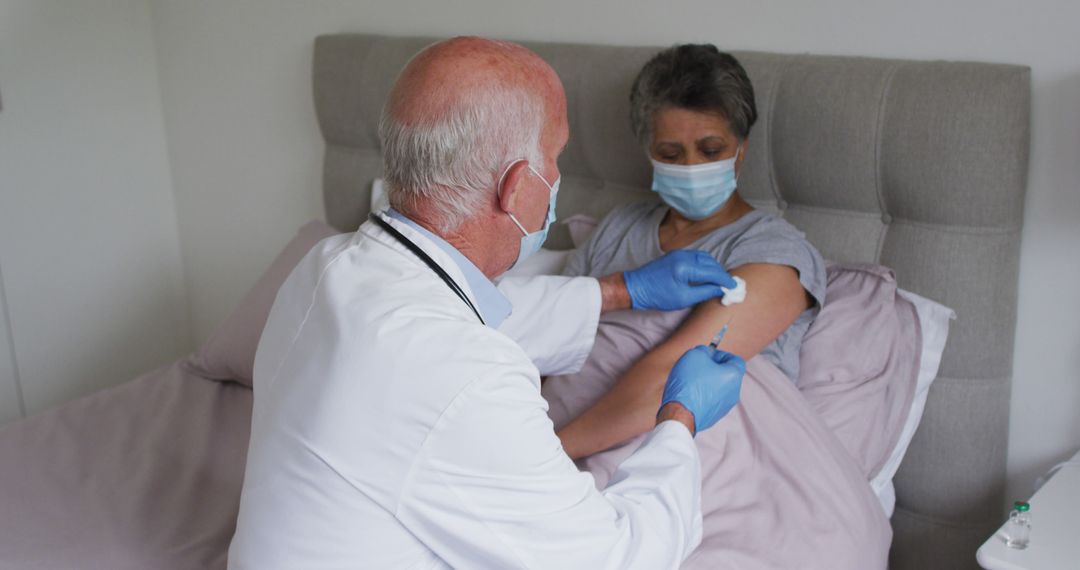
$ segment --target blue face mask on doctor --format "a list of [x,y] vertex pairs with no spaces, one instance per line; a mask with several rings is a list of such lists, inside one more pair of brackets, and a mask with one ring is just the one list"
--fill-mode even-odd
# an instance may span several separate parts
[[652,190],[660,195],[665,203],[685,217],[692,220],[700,220],[708,217],[718,211],[729,199],[737,188],[737,176],[734,168],[741,149],[740,144],[734,156],[728,159],[708,163],[692,165],[674,165],[651,160],[654,170]]
[[[528,232],[512,213],[506,212],[511,219],[523,234],[517,259],[511,267],[515,267],[521,264],[526,258],[539,251],[547,236],[550,226],[556,219],[555,209],[557,196],[561,179],[561,175],[553,184],[549,184],[543,176],[529,164],[528,169],[542,181],[549,190],[549,207],[544,226],[536,232]],[[511,166],[520,160],[509,165],[500,178],[500,192],[503,179]]]

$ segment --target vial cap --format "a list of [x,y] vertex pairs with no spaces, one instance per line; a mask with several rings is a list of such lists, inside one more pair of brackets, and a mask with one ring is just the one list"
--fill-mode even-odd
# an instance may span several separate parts
[[1030,508],[1029,503],[1020,501],[1014,502],[1014,507],[1017,511],[1022,512],[1027,512]]

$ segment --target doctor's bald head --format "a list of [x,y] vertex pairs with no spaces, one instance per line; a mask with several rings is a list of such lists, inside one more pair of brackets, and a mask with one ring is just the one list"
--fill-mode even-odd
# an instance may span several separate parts
[[531,51],[514,43],[471,37],[460,37],[432,44],[413,57],[401,72],[385,104],[379,126],[384,162],[384,174],[391,206],[406,214],[424,210],[442,233],[453,231],[465,220],[494,201],[500,175],[513,161],[524,158],[536,166],[545,160],[541,140],[553,117],[565,116],[565,98],[560,81],[549,65]]

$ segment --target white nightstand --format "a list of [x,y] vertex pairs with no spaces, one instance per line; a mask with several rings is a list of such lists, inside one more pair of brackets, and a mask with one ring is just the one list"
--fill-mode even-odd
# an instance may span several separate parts
[[[979,564],[987,570],[1039,570],[1080,569],[1080,465],[1071,463],[1061,468],[1029,501],[1031,507],[1032,521],[1029,546],[1021,551],[1005,546],[1003,531],[1000,529],[979,548],[976,557]],[[1069,461],[1074,462],[1080,461],[1080,451]]]

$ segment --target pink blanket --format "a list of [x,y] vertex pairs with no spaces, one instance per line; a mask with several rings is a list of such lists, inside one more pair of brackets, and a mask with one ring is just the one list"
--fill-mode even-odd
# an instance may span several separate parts
[[[703,542],[685,563],[683,568],[738,569],[821,568],[863,570],[885,567],[892,534],[890,524],[867,481],[866,473],[791,382],[776,367],[760,357],[750,360],[739,406],[713,428],[696,436],[703,468]],[[683,315],[619,313],[605,314],[594,350],[583,370],[575,375],[549,378],[543,389],[555,425],[559,427],[582,412],[642,354],[681,321]],[[605,487],[616,466],[636,448],[641,438],[581,461],[579,466],[593,473],[599,488]]]
[[251,390],[234,383],[216,382],[191,374],[183,360],[131,381],[4,427],[0,432],[0,569],[161,570],[225,569],[226,551],[234,530],[247,447],[251,410]]

